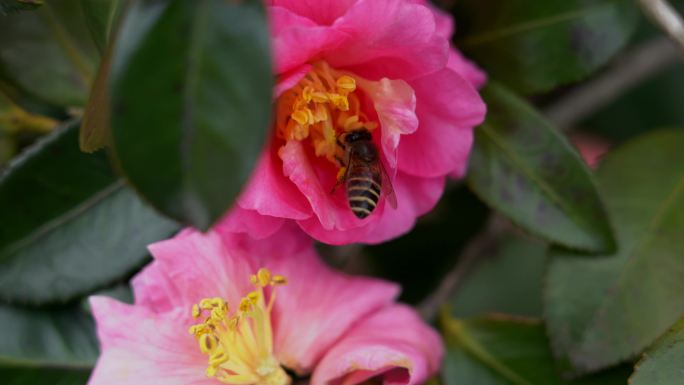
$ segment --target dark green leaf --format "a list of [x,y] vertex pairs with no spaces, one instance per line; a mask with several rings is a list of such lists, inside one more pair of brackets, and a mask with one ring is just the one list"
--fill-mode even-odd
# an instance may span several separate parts
[[0,179],[0,210],[3,220],[12,226],[0,226],[0,297],[13,301],[42,302],[65,300],[112,282],[141,264],[147,254],[145,245],[170,235],[178,226],[161,217],[137,198],[112,171],[104,154],[87,155],[80,152],[78,146],[78,124],[74,123],[45,138],[17,159]]
[[[32,99],[32,104],[41,103],[60,107],[84,105],[93,70],[96,53],[89,35],[83,24],[82,12],[78,0],[64,0],[57,2],[48,2],[36,12],[26,12],[3,18],[0,24],[0,91],[4,92],[18,103],[22,103],[22,94],[28,94],[27,98]],[[21,105],[27,109],[32,106]]]
[[684,132],[672,130],[651,133],[620,148],[605,157],[598,173],[601,188],[616,229],[619,250],[614,254],[593,258],[560,249],[553,250],[548,272],[545,299],[545,310],[549,332],[559,358],[567,359],[577,372],[585,372],[607,367],[636,356],[681,317],[684,312],[684,281],[681,276],[684,269],[684,238],[681,233],[684,225]]
[[114,32],[119,19],[125,6],[126,0],[80,0],[85,14],[85,21],[93,36],[94,41],[101,53],[105,52],[110,41],[112,33]]
[[528,238],[509,234],[503,237],[490,254],[484,255],[482,259],[465,278],[449,302],[454,315],[460,318],[481,315],[489,313],[504,313],[519,316],[541,317],[542,311],[542,279],[546,264],[546,245]]
[[11,13],[27,10],[34,10],[43,5],[43,1],[39,0],[0,0],[0,17],[5,16]]
[[555,370],[552,355],[550,351],[542,324],[536,321],[497,317],[491,317],[465,321],[450,319],[443,321],[443,327],[447,342],[447,355],[444,366],[443,377],[445,385],[568,385],[572,384],[583,385],[624,385],[630,370],[618,369],[578,381],[564,381]]
[[51,385],[55,384],[66,385],[81,385],[85,383],[98,355],[98,349],[91,317],[75,305],[48,310],[23,308],[6,305],[0,305],[0,366],[0,375],[3,385]]
[[562,0],[549,1],[527,0],[463,0],[457,2],[455,14],[459,24],[457,46],[465,51],[468,56],[476,60],[492,77],[500,80],[519,92],[530,93],[548,90],[558,85],[582,79],[603,65],[628,42],[638,22],[638,13],[634,2],[625,0]]
[[653,346],[647,350],[642,359],[637,365],[635,372],[630,379],[630,385],[672,385],[684,383],[682,376],[682,365],[684,362],[684,319],[681,320]]
[[123,22],[113,65],[112,126],[116,156],[121,168],[138,191],[164,213],[205,230],[229,208],[250,174],[264,141],[270,119],[272,83],[266,20],[261,2],[256,0],[238,3],[215,0],[184,1],[173,0],[165,3],[157,1],[140,1]]
[[[438,286],[442,278],[456,262],[459,252],[469,239],[481,230],[487,219],[487,208],[463,185],[453,188],[449,188],[436,208],[427,216],[421,218],[414,229],[403,237],[379,245],[367,246],[363,249],[364,254],[359,262],[375,275],[400,283],[402,287],[401,300],[411,303],[417,303]],[[420,263],[416,264],[416,258],[420,258]]]
[[574,148],[530,106],[502,87],[491,84],[483,92],[489,111],[487,121],[476,130],[475,144],[471,157],[468,178],[469,185],[484,201],[528,231],[556,243],[577,249],[598,252],[612,251],[615,247],[612,231],[589,170]]

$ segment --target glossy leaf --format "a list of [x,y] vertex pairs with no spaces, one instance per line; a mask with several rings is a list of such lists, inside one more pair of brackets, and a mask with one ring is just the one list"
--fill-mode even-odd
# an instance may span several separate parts
[[39,0],[0,0],[0,16],[5,16],[11,13],[28,10],[34,10],[43,5],[43,1]]
[[489,317],[464,321],[452,319],[444,320],[442,326],[447,344],[447,354],[443,370],[444,385],[461,385],[466,384],[493,385],[624,385],[629,372],[621,368],[592,377],[585,378],[579,381],[564,380],[555,370],[553,358],[541,323],[532,320],[498,317]]
[[81,153],[78,147],[78,124],[74,123],[43,139],[13,162],[7,172],[0,179],[0,210],[3,220],[13,225],[0,227],[0,297],[10,301],[33,302],[62,301],[113,282],[142,263],[147,254],[146,245],[170,235],[177,228],[176,224],[161,217],[141,201],[112,171],[104,154],[89,155]]
[[546,245],[542,243],[520,235],[507,234],[493,244],[490,252],[482,256],[465,277],[449,301],[450,307],[454,315],[460,318],[476,316],[492,313],[502,313],[519,316],[536,317],[542,317],[542,279],[547,260],[546,255]]
[[554,249],[548,271],[545,299],[545,314],[556,354],[577,372],[592,371],[634,358],[679,319],[684,312],[684,281],[681,276],[684,269],[684,238],[681,231],[684,225],[684,131],[672,130],[650,133],[610,153],[603,161],[598,173],[601,189],[606,199],[608,209],[616,228],[618,251],[614,254],[591,258],[562,249]]
[[469,186],[488,204],[526,230],[553,242],[577,249],[597,252],[610,251],[614,248],[614,241],[609,222],[588,168],[569,142],[551,126],[529,105],[501,86],[493,84],[487,87],[483,93],[489,109],[487,121],[476,130],[475,144],[471,156],[468,178]]
[[564,1],[510,0],[505,1],[491,0],[463,0],[457,2],[455,14],[459,24],[457,46],[484,68],[492,78],[496,78],[517,91],[527,93],[545,91],[559,85],[579,80],[591,74],[603,65],[626,45],[638,25],[638,11],[634,2],[617,0],[568,0]]
[[34,385],[41,384],[80,385],[85,384],[98,354],[98,348],[92,319],[77,306],[72,306],[47,310],[16,307],[5,305],[0,305],[0,366],[0,375],[3,385]]
[[67,107],[72,106],[82,106],[85,101],[96,58],[93,44],[83,22],[82,12],[78,0],[63,0],[58,2],[47,2],[37,11],[14,14],[10,17],[4,17],[0,23],[0,91],[4,92],[18,103],[22,103],[24,98],[31,99],[31,104],[21,106],[28,109],[41,103],[51,106]]
[[173,0],[168,2],[140,1],[129,13],[118,38],[113,66],[112,125],[115,153],[121,168],[137,190],[164,213],[201,229],[206,229],[226,212],[249,176],[263,144],[270,120],[272,81],[266,20],[261,2],[256,0],[238,3],[215,0],[185,1]]
[[670,385],[677,384],[682,382],[682,364],[684,361],[684,319],[681,320],[655,344],[644,353],[642,360],[637,364],[635,372],[630,379],[630,385]]

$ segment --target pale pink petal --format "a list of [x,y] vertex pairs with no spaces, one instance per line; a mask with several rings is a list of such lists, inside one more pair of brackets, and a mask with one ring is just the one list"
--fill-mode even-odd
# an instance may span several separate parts
[[246,210],[253,210],[262,215],[293,219],[305,219],[312,215],[311,207],[292,182],[283,175],[283,167],[281,161],[275,153],[275,145],[271,144],[262,154],[250,180],[238,199],[238,206]]
[[447,68],[456,72],[471,83],[476,88],[481,88],[487,82],[487,76],[478,66],[468,59],[463,56],[459,50],[451,49],[449,54],[449,58]]
[[320,25],[330,25],[347,11],[357,0],[265,0],[268,5],[283,7]]
[[246,233],[257,239],[262,239],[270,237],[282,227],[286,220],[281,217],[260,214],[255,210],[244,209],[238,206],[236,206],[223,218],[213,227],[213,230],[220,234],[229,233]]
[[92,297],[90,301],[94,316],[97,322],[97,330],[102,352],[89,381],[88,385],[215,385],[215,380],[207,378],[205,373],[207,365],[206,357],[201,354],[194,339],[188,332],[188,328],[192,323],[189,311],[177,311],[160,314],[155,313],[142,307],[123,304],[115,300],[103,297]]
[[382,198],[378,206],[366,220],[367,224],[359,227],[344,230],[328,229],[323,228],[320,223],[313,218],[305,221],[298,222],[302,229],[319,241],[330,244],[339,245],[360,242],[371,244],[376,244],[402,235],[408,232],[415,224],[417,217],[424,214],[432,209],[443,193],[445,181],[445,177],[427,178],[415,177],[399,172],[395,179],[393,187],[397,202],[397,209],[392,209]]
[[[273,319],[275,330],[274,342],[276,354],[281,363],[301,374],[309,373],[320,359],[351,326],[367,315],[393,302],[398,294],[399,288],[394,284],[376,279],[349,276],[333,270],[325,265],[317,255],[309,240],[307,247],[296,252],[283,253],[277,251],[263,259],[265,265],[275,273],[285,275],[289,284],[277,288]],[[286,230],[279,236],[285,237],[284,242],[288,236]],[[297,230],[300,235],[292,234],[293,238],[301,237],[301,231]]]
[[416,114],[416,98],[413,90],[404,80],[392,80],[383,78],[378,81],[359,80],[359,86],[372,100],[381,128],[381,135],[382,151],[389,167],[392,171],[396,169],[397,161],[397,150],[401,136],[415,133],[419,123]]
[[399,170],[413,175],[425,177],[435,177],[445,175],[456,170],[461,174],[465,172],[473,140],[473,128],[482,122],[486,111],[486,107],[480,96],[470,83],[453,71],[446,69],[411,82],[417,98],[417,113],[420,125],[415,134],[402,137],[399,149]]
[[247,255],[237,250],[227,250],[221,238],[217,233],[211,231],[206,234],[192,232],[180,237],[155,243],[149,246],[155,261],[133,280],[136,303],[151,305],[161,311],[171,308],[181,308],[190,309],[192,305],[207,297],[223,297],[231,303],[239,303],[240,298],[252,289],[249,278],[257,269]]
[[272,6],[267,8],[269,13],[272,38],[271,42],[274,55],[276,74],[282,74],[302,66],[310,62],[324,51],[333,49],[344,41],[348,39],[348,35],[331,27],[319,25],[307,17],[301,16],[287,8],[279,6]]
[[395,305],[384,309],[354,326],[323,358],[313,373],[311,385],[352,385],[364,382],[370,378],[380,377],[386,385],[409,385],[420,384],[436,373],[440,366],[444,351],[444,347],[438,334],[421,320],[412,308],[404,305]]
[[403,0],[360,0],[332,25],[337,30],[347,33],[350,37],[347,41],[334,49],[328,50],[324,57],[332,67],[345,68],[374,81],[383,77],[410,79],[436,71],[446,65],[448,56],[448,40],[436,34],[435,18],[429,8],[421,5],[409,3]]

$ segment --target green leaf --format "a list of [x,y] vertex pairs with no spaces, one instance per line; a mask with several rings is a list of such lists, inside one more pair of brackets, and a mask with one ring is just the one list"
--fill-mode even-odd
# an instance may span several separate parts
[[635,357],[680,318],[684,311],[684,281],[681,276],[684,269],[684,239],[682,233],[684,219],[684,131],[669,130],[650,133],[615,150],[604,159],[598,173],[601,188],[616,229],[619,250],[614,254],[593,258],[561,249],[554,249],[548,271],[545,304],[547,324],[556,354],[577,372],[587,372],[610,366]]
[[263,7],[258,0],[237,3],[217,0],[171,1],[140,1],[128,14],[118,38],[113,66],[112,125],[115,153],[121,168],[138,191],[165,214],[205,230],[227,211],[249,176],[264,142],[270,119],[273,78],[269,55],[269,39]]
[[[14,98],[20,98],[20,94],[28,94],[33,104],[40,103],[58,107],[80,106],[84,105],[96,57],[96,52],[87,30],[83,24],[83,16],[78,0],[64,0],[57,2],[49,2],[35,12],[26,12],[3,18],[0,24],[0,90]],[[22,99],[14,99],[18,103],[22,103]],[[25,109],[31,106],[22,105]]]
[[27,10],[34,10],[43,5],[43,1],[39,0],[0,0],[0,17],[8,15],[11,13]]
[[608,220],[589,170],[570,143],[529,105],[501,86],[491,84],[482,92],[489,110],[486,122],[476,130],[475,144],[471,156],[468,178],[469,186],[488,204],[526,230],[550,241],[572,248],[596,252],[613,251],[614,241]]
[[630,379],[629,385],[673,385],[682,383],[682,363],[684,363],[684,319],[682,319],[654,345],[647,350],[642,359],[637,365],[635,372]]
[[[464,185],[453,188],[449,187],[436,208],[427,216],[420,218],[415,228],[407,234],[397,239],[377,245],[363,247],[363,254],[357,260],[366,269],[358,273],[371,271],[373,275],[397,282],[402,286],[401,300],[410,303],[417,303],[424,298],[438,286],[444,276],[456,263],[459,252],[468,241],[480,231],[485,224],[488,210]],[[341,247],[330,247],[339,253]],[[416,258],[420,258],[420,263],[416,264]],[[342,253],[346,258],[350,253]]]
[[111,35],[115,30],[127,0],[80,0],[85,16],[85,21],[93,36],[94,41],[101,53],[105,52],[111,39]]
[[0,370],[3,385],[41,385],[45,384],[76,385],[85,384],[98,354],[98,347],[91,317],[75,305],[52,309],[30,309],[2,304],[0,308]]
[[562,379],[555,370],[553,358],[541,323],[533,320],[499,317],[489,317],[464,321],[452,319],[443,320],[443,329],[447,343],[447,352],[443,372],[444,385],[476,384],[481,385],[612,385],[625,384],[629,371],[621,368],[595,376],[572,382]]
[[74,123],[41,140],[29,150],[16,159],[0,179],[0,210],[3,220],[12,226],[0,226],[0,297],[13,301],[28,302],[43,302],[64,301],[110,283],[139,266],[147,255],[146,245],[168,236],[177,228],[177,224],[163,218],[143,203],[112,171],[104,154],[85,155],[78,149],[78,124]]
[[460,318],[482,315],[489,313],[504,313],[518,316],[541,317],[542,313],[542,279],[547,260],[546,255],[546,245],[526,237],[509,234],[503,236],[487,255],[483,255],[481,260],[473,268],[464,279],[449,302],[454,315]]
[[458,2],[454,13],[458,22],[457,46],[484,68],[492,78],[498,79],[517,91],[524,93],[533,93],[548,90],[556,86],[585,78],[603,65],[626,45],[635,30],[639,20],[637,8],[632,1],[620,0],[576,0],[554,1],[522,0],[463,0]]

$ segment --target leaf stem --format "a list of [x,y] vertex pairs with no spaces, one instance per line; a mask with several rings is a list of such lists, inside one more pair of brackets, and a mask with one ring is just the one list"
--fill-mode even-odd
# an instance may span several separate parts
[[666,0],[638,0],[638,3],[646,15],[649,16],[654,23],[684,50],[684,22],[682,18],[675,8]]

